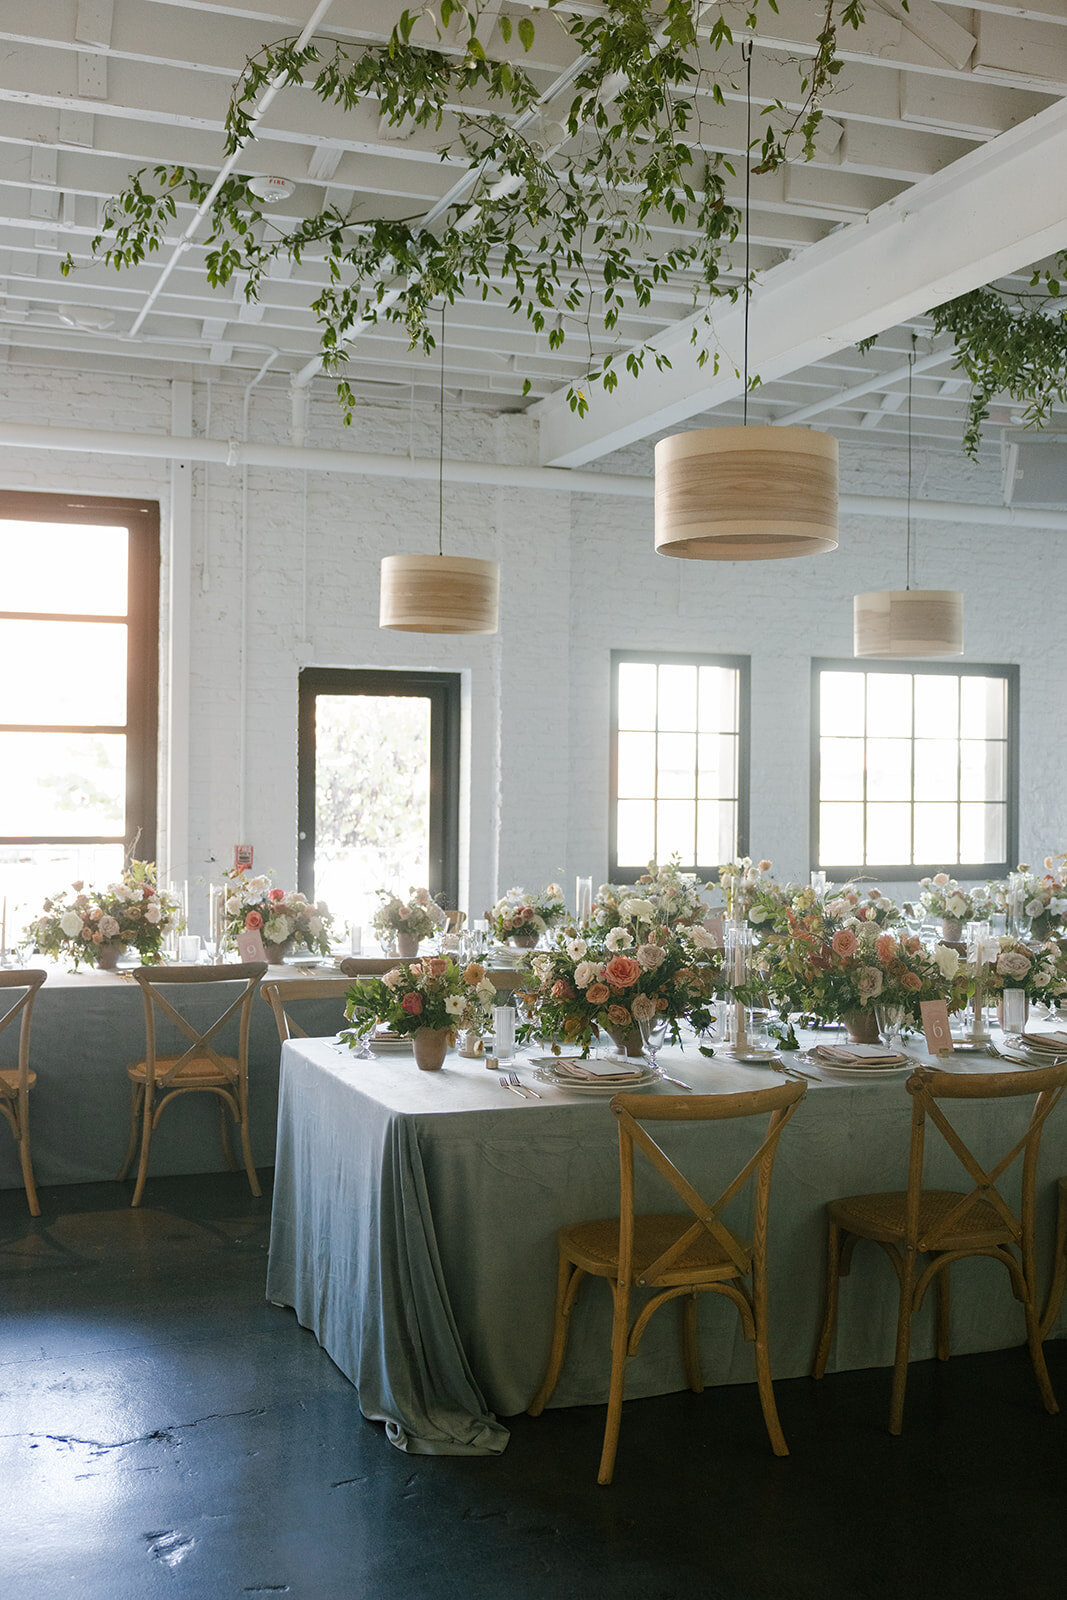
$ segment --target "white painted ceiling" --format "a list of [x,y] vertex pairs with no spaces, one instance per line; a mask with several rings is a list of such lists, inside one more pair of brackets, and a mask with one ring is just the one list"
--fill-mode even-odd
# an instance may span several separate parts
[[[265,43],[302,30],[313,0],[7,0],[0,8],[0,360],[29,365],[248,381],[268,362],[272,384],[298,376],[325,395],[334,385],[314,369],[318,338],[310,303],[325,277],[315,257],[271,278],[258,305],[245,304],[242,284],[212,292],[195,239],[160,283],[171,249],[123,274],[88,261],[104,204],[140,165],[179,161],[211,180],[223,160],[223,121],[232,84],[246,59]],[[966,6],[922,0],[868,0],[863,29],[842,31],[843,69],[828,99],[816,158],[753,180],[752,265],[792,291],[791,328],[748,412],[755,421],[810,421],[848,440],[904,441],[907,355],[915,332],[914,438],[925,449],[958,450],[968,389],[944,343],[931,344],[924,292],[912,286],[910,311],[861,355],[851,333],[863,321],[854,314],[815,360],[803,346],[805,252],[828,269],[870,220],[924,213],[927,237],[936,233],[939,200],[976,164],[975,150],[1019,149],[1029,127],[1040,132],[1067,110],[1067,0],[981,0]],[[284,219],[313,214],[329,201],[363,217],[425,215],[452,191],[463,171],[440,160],[423,131],[399,138],[369,101],[349,114],[324,106],[309,91],[287,88],[275,98],[237,170],[292,178],[295,194],[274,209]],[[562,416],[562,394],[584,367],[580,337],[556,351],[503,305],[478,297],[449,312],[447,346],[449,396],[466,405]],[[974,219],[982,250],[959,241],[953,279],[930,266],[929,283],[969,286],[966,263],[983,259],[987,241],[1003,281],[1027,282],[1027,242],[1042,239],[1047,251],[1067,246],[1067,184],[1039,139],[1030,169],[1043,214],[1013,232],[1010,205]],[[755,96],[797,103],[797,58],[809,55],[824,12],[821,0],[761,0],[754,63]],[[437,396],[437,365],[408,347],[401,327],[369,326],[351,348],[349,376],[357,395],[391,400]],[[702,140],[732,157],[739,174],[729,198],[742,199],[744,84],[738,44],[725,108],[702,104]],[[321,33],[355,43],[386,38],[403,0],[332,0]],[[682,284],[623,320],[623,342],[665,338],[691,315],[693,302]],[[543,16],[527,65],[548,98],[574,59],[570,41]],[[723,384],[710,412],[679,374],[669,401],[693,422],[741,420],[740,384]],[[664,412],[650,402],[646,421],[640,384],[627,399],[629,438],[659,430]],[[602,455],[622,440],[609,417],[590,436],[583,459]],[[893,299],[885,283],[864,281],[866,328]],[[1018,411],[1008,402],[996,405],[987,434],[991,456]],[[538,8],[534,0],[499,0],[497,11],[517,17]],[[68,248],[84,267],[65,279],[58,266]],[[740,40],[747,7],[724,4]],[[180,210],[173,243],[192,218]],[[740,241],[730,266],[737,282],[741,265]]]

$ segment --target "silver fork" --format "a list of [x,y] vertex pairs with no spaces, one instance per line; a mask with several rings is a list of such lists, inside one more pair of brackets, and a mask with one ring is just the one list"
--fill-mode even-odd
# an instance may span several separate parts
[[539,1092],[523,1082],[518,1077],[517,1073],[513,1070],[509,1070],[507,1075],[510,1086],[517,1089],[525,1095],[538,1099],[542,1098]]

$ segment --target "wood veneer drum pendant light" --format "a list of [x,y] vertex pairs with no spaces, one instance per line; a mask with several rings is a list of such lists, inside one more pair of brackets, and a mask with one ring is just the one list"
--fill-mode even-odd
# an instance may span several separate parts
[[444,311],[442,307],[441,326],[440,431],[439,466],[439,549],[437,555],[406,554],[383,557],[381,564],[379,628],[422,633],[489,634],[497,633],[499,604],[499,565],[493,561],[443,555],[444,407]]
[[742,46],[746,67],[747,131],[745,185],[744,426],[696,430],[663,439],[655,447],[655,546],[658,553],[691,560],[767,560],[823,553],[837,548],[838,446],[836,438],[802,427],[748,426],[750,269],[750,196],[752,125],[751,70],[752,48],[750,40]]
[[912,483],[912,388],[914,347],[909,359],[907,426],[908,441],[906,589],[902,591],[873,591],[854,596],[854,656],[860,658],[908,658],[958,655],[963,653],[963,595],[957,591],[912,589],[912,526],[911,505]]

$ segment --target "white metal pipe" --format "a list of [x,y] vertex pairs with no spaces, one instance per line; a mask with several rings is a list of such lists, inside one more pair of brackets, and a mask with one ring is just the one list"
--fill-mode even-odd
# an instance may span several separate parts
[[[53,450],[145,458],[207,462],[232,467],[260,467],[278,471],[301,471],[437,482],[439,462],[383,453],[324,450],[174,436],[0,422],[0,448]],[[446,482],[560,493],[611,495],[651,501],[654,496],[653,478],[575,470],[468,461],[445,460],[444,475]],[[1040,528],[1067,532],[1067,511],[922,499],[912,503],[912,517],[920,521],[958,523],[1000,527]],[[907,498],[842,494],[838,508],[843,515],[907,517]]]

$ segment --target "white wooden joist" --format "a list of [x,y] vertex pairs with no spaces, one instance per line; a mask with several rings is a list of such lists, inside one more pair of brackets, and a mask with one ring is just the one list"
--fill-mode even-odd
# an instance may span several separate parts
[[[769,381],[1067,246],[1067,214],[1063,205],[1062,174],[1067,168],[1067,102],[1060,103],[982,147],[772,271],[754,291],[751,307],[750,371]],[[697,362],[707,331],[700,316],[682,322],[658,343],[673,365],[660,373],[649,360],[636,378],[622,371],[616,391],[590,390],[587,416],[578,418],[562,393],[532,408],[540,422],[542,463],[575,467],[737,396],[741,389],[743,305],[716,308],[713,333],[721,352],[719,374]]]

